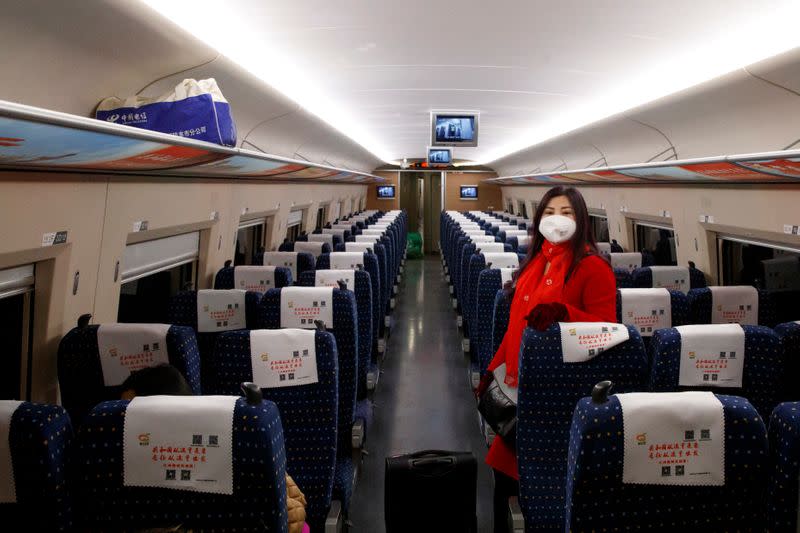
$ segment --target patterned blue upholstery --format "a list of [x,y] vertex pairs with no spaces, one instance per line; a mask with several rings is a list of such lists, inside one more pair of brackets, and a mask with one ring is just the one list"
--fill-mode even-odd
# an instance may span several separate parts
[[489,363],[494,354],[492,347],[493,321],[495,300],[498,292],[502,289],[501,280],[501,273],[499,269],[486,269],[481,272],[478,279],[474,326],[470,340],[470,344],[475,344],[477,359],[474,363],[472,370],[477,371],[482,375],[486,372]]
[[[362,399],[367,396],[367,373],[370,369],[372,363],[371,354],[373,344],[372,333],[372,289],[369,274],[363,270],[356,270],[355,275],[355,285],[353,289],[356,302],[358,325],[358,344],[359,348],[357,398]],[[316,280],[316,271],[310,271],[302,273],[299,280],[299,286],[314,287]]]
[[[705,288],[691,289],[688,294],[690,309],[690,324],[707,324],[711,322],[712,308],[712,294],[710,288]],[[758,289],[758,321],[759,325],[771,327],[775,326],[775,312],[771,296],[768,291]]]
[[658,330],[652,337],[650,352],[652,365],[649,388],[650,392],[667,392],[689,390],[707,390],[720,393],[724,392],[747,398],[765,420],[782,398],[779,384],[785,372],[783,350],[778,337],[771,329],[761,326],[742,326],[745,334],[744,368],[742,378],[742,388],[721,387],[691,387],[679,386],[681,339],[679,332],[673,328]]
[[[339,243],[344,242],[340,236],[335,234],[331,234],[334,246]],[[296,241],[307,242],[309,239],[308,235],[303,234],[297,237]],[[322,230],[314,230],[311,234],[322,234]],[[345,233],[345,237],[347,237],[349,233]]]
[[[380,280],[379,295],[379,300],[381,312],[385,313],[388,308],[390,300],[392,288],[394,283],[391,279],[391,275],[387,268],[387,257],[385,247],[379,243],[373,243],[372,248],[373,252],[376,257],[378,266],[378,279]],[[384,321],[381,319],[378,324],[381,335],[384,330]],[[345,245],[339,245],[336,250],[338,252],[345,252]]]
[[[375,254],[363,253],[363,268],[368,273],[371,286],[372,324],[372,345],[374,355],[373,360],[377,357],[377,341],[379,337],[379,323],[383,321],[383,316],[381,312],[381,304],[379,299],[381,284],[377,257]],[[330,254],[322,254],[317,261],[317,269],[326,270],[330,269]]]
[[8,443],[12,464],[16,497],[16,503],[0,504],[0,518],[11,531],[71,531],[73,516],[71,493],[67,478],[67,466],[74,432],[69,417],[63,407],[22,402],[16,409],[10,420]]
[[614,268],[613,270],[616,280],[617,288],[634,288],[632,277],[628,270],[623,268]]
[[[211,379],[208,373],[206,361],[212,355],[218,332],[197,332],[198,325],[197,312],[197,291],[182,291],[171,298],[168,310],[168,319],[170,324],[191,327],[196,333],[197,341],[200,357],[200,375],[201,383],[206,383]],[[258,322],[258,307],[262,294],[257,292],[247,291],[245,297],[246,319],[246,329],[256,329]]]
[[511,303],[513,299],[514,292],[498,291],[495,297],[492,324],[492,337],[490,361],[499,348],[508,327]]
[[[688,298],[685,294],[679,291],[675,291],[669,290],[670,296],[672,323],[672,327],[684,325],[688,323],[690,312]],[[616,303],[616,318],[618,322],[627,324],[622,316],[621,307],[621,295],[618,289]],[[649,355],[652,336],[642,336],[642,340]]]
[[[264,399],[274,402],[278,407],[284,434],[287,464],[286,469],[307,497],[307,521],[314,531],[322,530],[331,501],[336,456],[338,395],[338,357],[335,339],[331,333],[317,331],[316,343],[318,382],[302,386],[262,389]],[[253,381],[249,331],[239,330],[220,334],[210,365],[216,380],[210,394],[234,395],[238,393],[241,383]]]
[[345,510],[349,509],[349,505],[352,495],[355,466],[351,458],[347,457],[337,457],[333,483],[333,497],[341,502]]
[[[294,250],[294,242],[283,242],[279,247],[278,251],[282,251],[282,252],[286,251],[293,252]],[[332,252],[331,247],[328,243],[322,243],[321,253],[328,253]],[[305,271],[307,269],[300,269],[298,266],[298,277],[301,271]],[[307,237],[303,240],[307,242]]]
[[785,373],[782,382],[782,399],[785,401],[796,401],[800,400],[800,390],[797,388],[795,379],[800,371],[800,324],[796,322],[788,322],[776,326],[775,331],[781,341],[784,353],[785,369]]
[[181,524],[187,529],[287,532],[286,491],[286,459],[282,426],[277,406],[269,401],[250,406],[244,398],[237,400],[234,410],[233,443],[233,495],[225,495],[160,488],[123,486],[123,430],[128,401],[122,400],[101,403],[90,412],[85,424],[78,430],[74,456],[74,496],[75,520],[80,528],[93,531],[119,528],[123,523],[126,529],[135,530]]
[[[352,447],[351,430],[353,424],[356,399],[358,367],[358,330],[355,298],[352,292],[333,288],[333,325],[326,325],[336,338],[339,375],[338,437],[337,452],[339,457],[349,456]],[[265,294],[260,306],[258,328],[273,329],[280,329],[281,295],[282,289],[271,289]]]
[[[105,387],[97,339],[98,325],[92,325],[81,328],[74,328],[63,337],[59,345],[57,360],[59,382],[62,402],[76,426],[80,425],[84,417],[94,405],[102,401],[118,399],[122,391],[120,386]],[[170,326],[166,338],[169,362],[181,372],[195,394],[201,394],[201,359],[194,330],[185,326]]]
[[626,342],[609,349],[593,359],[582,363],[563,363],[559,324],[554,324],[545,333],[528,328],[523,335],[520,358],[517,439],[517,448],[520,479],[520,503],[528,530],[532,531],[537,528],[554,529],[563,527],[566,496],[565,481],[567,466],[564,460],[567,454],[572,413],[577,401],[591,391],[595,384],[603,380],[611,380],[618,392],[642,391],[647,383],[647,357],[639,334],[634,328],[628,327],[630,339]]
[[764,531],[764,519],[762,509],[767,468],[767,441],[764,423],[747,400],[733,396],[717,395],[723,406],[725,425],[725,486],[680,486],[623,484],[623,418],[619,400],[612,394],[606,403],[594,404],[589,397],[579,400],[573,417],[567,462],[566,519],[561,531]]
[[[296,269],[298,277],[302,272],[314,269],[316,260],[313,254],[306,252],[298,252],[297,256]],[[257,255],[256,262],[258,264],[263,264],[263,253]]]
[[[650,288],[653,286],[652,271],[650,267],[642,267],[635,270],[631,273],[633,287],[640,288]],[[691,289],[698,288],[702,288],[707,286],[704,273],[696,268],[689,267],[689,280]]]
[[512,248],[506,251],[514,251],[520,253],[526,253],[520,250],[519,242],[519,238],[516,236],[512,236],[505,239],[506,244]]
[[798,525],[798,488],[800,484],[800,428],[800,402],[786,402],[778,405],[770,416],[769,427],[770,470],[769,475],[767,509],[767,530],[773,533],[796,533]]
[[[221,290],[235,289],[234,282],[234,271],[235,267],[222,267],[215,276],[214,289]],[[275,288],[280,288],[292,285],[293,282],[290,268],[281,267],[277,267],[275,271]]]

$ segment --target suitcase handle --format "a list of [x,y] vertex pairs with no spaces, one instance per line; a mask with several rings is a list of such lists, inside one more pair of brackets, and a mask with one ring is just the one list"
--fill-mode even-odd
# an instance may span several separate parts
[[437,457],[435,458],[430,458],[414,459],[410,460],[410,465],[413,467],[420,467],[434,465],[451,465],[455,462],[452,457]]
[[[409,464],[411,467],[416,468],[434,465],[454,465],[454,460],[450,452],[442,450],[421,450],[410,455]],[[440,457],[426,457],[431,455]]]

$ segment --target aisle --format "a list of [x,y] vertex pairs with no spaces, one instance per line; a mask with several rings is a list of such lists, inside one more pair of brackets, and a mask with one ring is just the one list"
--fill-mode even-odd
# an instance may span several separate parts
[[491,531],[492,482],[489,469],[483,461],[487,449],[479,431],[474,400],[469,387],[467,373],[468,362],[461,350],[461,342],[446,283],[443,279],[438,256],[427,256],[426,260],[406,260],[404,279],[394,316],[395,323],[389,340],[381,378],[375,396],[375,414],[366,447],[370,455],[365,458],[360,478],[352,499],[350,516],[355,532],[379,533],[384,531],[384,464],[386,456],[426,449],[442,449],[472,452],[478,460],[478,531]]

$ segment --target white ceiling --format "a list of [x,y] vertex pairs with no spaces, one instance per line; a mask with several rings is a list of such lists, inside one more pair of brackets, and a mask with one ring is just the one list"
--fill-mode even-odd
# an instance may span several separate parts
[[487,162],[565,132],[800,44],[800,32],[788,30],[800,14],[799,0],[554,0],[460,1],[406,0],[228,0],[223,3],[193,0],[144,0],[192,33],[230,57],[385,160],[423,157],[430,138],[429,112],[434,109],[477,110],[481,113],[479,147],[456,149],[455,158]]

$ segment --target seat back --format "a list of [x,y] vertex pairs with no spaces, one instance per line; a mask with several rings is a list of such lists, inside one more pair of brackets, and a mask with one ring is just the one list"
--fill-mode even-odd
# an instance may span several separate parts
[[8,451],[11,471],[8,478],[0,480],[0,484],[14,485],[9,491],[3,490],[4,497],[0,506],[0,516],[10,529],[37,531],[71,531],[73,519],[70,486],[67,476],[67,463],[73,441],[73,430],[69,417],[63,407],[12,401],[0,401],[0,434],[7,438],[7,446],[0,446]]
[[495,296],[492,325],[491,355],[489,357],[489,362],[499,348],[501,343],[508,328],[508,324],[509,320],[511,303],[513,299],[514,290],[508,292],[504,291],[498,291]]
[[756,411],[745,399],[732,396],[716,395],[723,408],[725,438],[724,463],[724,486],[697,486],[623,483],[625,438],[635,439],[636,435],[627,437],[623,425],[623,412],[618,396],[614,395],[600,403],[594,403],[590,397],[581,399],[574,410],[567,461],[566,519],[562,527],[568,531],[597,530],[684,531],[763,531],[763,503],[767,457],[766,427]]
[[[274,402],[278,407],[287,450],[286,469],[304,493],[307,501],[307,521],[314,531],[323,529],[325,517],[330,507],[336,458],[338,398],[338,369],[336,341],[330,332],[316,331],[315,336],[317,382],[294,386],[261,388],[264,399]],[[241,382],[254,382],[251,346],[251,331],[240,331],[221,333],[210,361],[212,371],[217,378],[211,394],[233,395],[239,391]]]
[[124,400],[104,402],[94,407],[77,433],[74,456],[75,474],[73,486],[76,523],[81,529],[102,530],[113,524],[136,530],[181,525],[187,529],[251,530],[287,532],[285,468],[286,462],[283,431],[277,405],[268,401],[252,404],[240,397],[234,406],[232,438],[233,493],[229,495],[151,487],[125,486],[124,481],[124,427],[129,402]]
[[[616,315],[618,322],[636,327],[642,336],[645,347],[648,351],[654,331],[658,329],[679,326],[686,324],[689,316],[689,307],[687,295],[679,291],[663,289],[624,289],[617,290]],[[664,295],[668,298],[669,313],[661,305],[664,299]],[[624,313],[623,310],[623,297],[626,301]]]
[[[372,288],[369,273],[363,270],[353,270],[354,285],[346,288],[354,293],[356,303],[358,323],[358,345],[359,349],[358,364],[358,381],[357,385],[358,391],[357,396],[359,400],[367,396],[367,373],[371,365],[371,355],[373,346],[372,305]],[[309,271],[302,274],[298,284],[305,287],[324,286],[332,286],[322,282],[316,271]]]
[[[349,457],[352,448],[351,429],[353,425],[357,390],[358,362],[358,329],[356,305],[354,294],[350,291],[332,288],[333,300],[333,324],[325,324],[336,340],[338,363],[338,390],[339,394],[338,409],[337,452],[339,457]],[[265,294],[259,308],[258,329],[280,329],[282,311],[281,298],[283,291],[309,291],[313,288],[303,287],[291,287],[293,288],[272,289]],[[314,328],[313,322],[308,328]]]
[[766,516],[766,530],[772,532],[797,532],[799,523],[798,518],[798,502],[800,482],[800,432],[800,402],[786,402],[778,405],[771,414],[769,421],[769,441],[770,459]]
[[800,400],[800,391],[797,390],[795,378],[800,370],[800,321],[795,322],[789,322],[780,324],[775,327],[775,332],[781,340],[784,356],[785,372],[782,382],[782,395],[781,397],[783,401],[796,401]]
[[627,269],[621,268],[613,268],[613,272],[616,280],[616,284],[618,289],[625,288],[634,288],[632,277],[630,273]]
[[381,284],[378,261],[376,254],[364,253],[361,254],[360,262],[356,263],[351,263],[349,257],[356,257],[350,255],[346,252],[335,252],[332,254],[324,254],[318,259],[317,266],[317,270],[324,270],[331,269],[331,261],[333,261],[335,267],[343,269],[354,268],[358,268],[358,265],[362,265],[364,271],[368,273],[371,286],[372,326],[372,337],[373,341],[371,345],[375,349],[379,335],[379,324],[382,320],[381,305],[379,296],[381,293]]
[[[209,380],[206,361],[212,353],[218,332],[199,331],[198,316],[198,291],[181,291],[170,299],[168,310],[168,320],[170,324],[190,327],[195,331],[200,358],[200,372],[201,384]],[[257,327],[258,305],[262,297],[262,293],[247,291],[245,295],[245,307],[246,329],[253,329]]]
[[338,243],[344,242],[343,236],[339,233],[327,232],[319,230],[315,230],[312,234],[303,235],[298,237],[296,241],[319,242],[323,242],[328,244],[331,250]]
[[[672,271],[677,272],[684,267],[654,267],[650,266],[635,269],[631,274],[633,286],[639,288],[664,287],[673,290],[678,290],[677,283],[664,283],[664,275],[659,273],[659,271]],[[705,277],[702,271],[692,267],[685,268],[687,277],[684,284],[690,289],[707,287]],[[656,275],[654,279],[654,272]]]
[[[688,294],[690,309],[690,323],[699,324],[742,322],[736,312],[735,305],[725,304],[731,310],[722,309],[722,314],[726,317],[730,316],[733,318],[717,318],[716,323],[713,310],[714,306],[715,292],[723,297],[728,293],[753,288],[744,286],[719,287],[715,286],[689,290]],[[775,312],[770,292],[756,288],[758,308],[757,319],[758,325],[773,327],[775,323]],[[740,312],[746,312],[747,301],[742,300],[742,306],[738,307]],[[753,316],[744,320],[752,320]],[[718,309],[721,304],[717,304]]]
[[581,362],[565,362],[562,347],[562,334],[559,324],[555,324],[542,333],[529,328],[523,334],[520,356],[517,440],[518,463],[520,479],[520,502],[526,522],[545,528],[559,528],[564,524],[565,480],[567,465],[564,460],[567,454],[572,413],[577,401],[591,391],[596,383],[603,380],[611,380],[619,392],[644,390],[647,382],[647,358],[638,330],[622,325],[612,325],[617,328],[627,328],[628,340],[608,349],[591,359]]
[[475,314],[475,327],[471,333],[470,342],[475,344],[477,355],[476,363],[473,369],[483,375],[486,371],[489,363],[494,355],[492,340],[494,324],[495,303],[498,293],[502,289],[503,281],[503,272],[499,269],[485,269],[480,273],[478,278]]
[[292,275],[292,279],[295,280],[299,278],[299,274],[305,271],[314,269],[316,259],[314,254],[306,252],[279,251],[277,252],[267,252],[261,253],[257,259],[257,263],[269,266],[285,267],[290,268]]
[[[781,389],[778,385],[786,374],[783,353],[779,338],[771,329],[760,326],[741,326],[743,333],[743,353],[729,347],[737,345],[726,338],[714,346],[714,338],[733,326],[731,331],[734,337],[741,335],[736,325],[690,325],[682,327],[658,330],[652,337],[650,353],[652,365],[649,390],[653,392],[667,392],[689,390],[708,390],[720,393],[724,392],[747,398],[765,420],[781,399]],[[708,348],[694,348],[699,344],[686,338],[694,332]],[[702,364],[702,369],[691,375],[689,368]],[[734,376],[741,378],[741,387],[729,381]],[[742,368],[739,375],[731,373],[734,368]],[[684,371],[682,379],[681,364],[690,365]],[[702,380],[702,384],[691,384],[696,380]]]
[[284,267],[264,267],[263,276],[263,283],[258,282],[259,288],[255,288],[245,279],[240,279],[240,286],[236,287],[236,268],[240,273],[248,270],[254,272],[258,269],[248,268],[243,269],[239,266],[226,266],[219,270],[215,277],[214,285],[214,289],[221,290],[235,289],[252,290],[255,292],[262,292],[259,287],[268,288],[279,288],[291,285],[293,281],[291,269]]
[[487,268],[518,268],[524,257],[512,252],[503,252],[499,253],[474,253],[470,259],[467,273],[466,282],[463,287],[462,302],[462,311],[471,331],[474,326],[474,319],[476,303],[478,278],[480,273]]
[[284,242],[279,247],[279,251],[286,252],[308,253],[316,258],[323,253],[329,253],[333,250],[328,243],[319,241],[309,241],[306,236],[306,239],[293,242]]
[[[105,380],[98,341],[98,325],[72,328],[62,339],[59,345],[57,358],[58,376],[62,403],[77,427],[93,406],[102,401],[118,399],[122,391],[121,386],[125,378],[115,379],[110,375]],[[166,349],[169,363],[180,371],[195,394],[201,394],[201,360],[194,329],[190,327],[173,325],[166,331]],[[146,363],[158,350],[153,347],[153,352],[143,352],[141,362]],[[136,368],[141,366],[140,361],[132,361],[130,367]],[[106,382],[116,382],[106,386]]]

